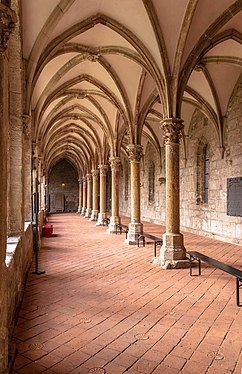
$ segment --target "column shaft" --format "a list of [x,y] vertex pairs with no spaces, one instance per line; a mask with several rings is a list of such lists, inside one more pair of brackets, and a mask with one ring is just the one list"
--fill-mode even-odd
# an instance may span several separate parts
[[83,204],[83,183],[81,177],[79,180],[79,200],[78,213],[81,213]]
[[23,165],[24,171],[23,169],[24,177],[24,213],[25,221],[31,221],[32,219],[32,182],[31,178],[32,174],[32,152],[31,129],[31,117],[27,115],[23,115],[24,137],[24,147],[23,145],[24,152]]
[[83,202],[81,214],[84,215],[85,215],[87,204],[87,186],[86,179],[84,176],[83,181],[83,195],[82,195],[83,197],[82,204]]
[[106,208],[106,179],[107,169],[107,165],[102,165],[102,164],[98,166],[98,167],[100,171],[100,211],[98,215],[98,219],[97,226],[102,225],[104,224],[107,217]]
[[86,179],[87,177],[87,207],[85,215],[86,218],[90,218],[92,210],[92,176],[91,174],[87,174]]
[[[179,142],[182,135],[183,121],[175,118],[162,120],[162,128],[164,132],[165,147],[166,153],[166,232],[163,236],[163,243],[158,262],[163,269],[187,267],[189,266],[189,262],[186,258],[186,251],[183,242],[183,236],[180,232],[180,222],[179,181]],[[157,262],[156,258],[153,262]]]
[[92,221],[96,221],[98,216],[98,184],[99,170],[92,170],[92,175],[93,197],[92,201],[93,207],[91,216],[90,220]]
[[113,233],[116,232],[117,225],[120,223],[119,208],[119,178],[120,162],[120,158],[118,157],[110,157],[111,170],[112,174],[112,179],[111,177],[112,182],[111,201],[111,213],[110,222],[108,230],[109,233]]
[[132,144],[127,146],[127,150],[129,157],[130,162],[131,180],[131,221],[129,225],[129,231],[127,237],[126,244],[136,244],[137,242],[138,233],[143,232],[143,226],[141,222],[140,211],[140,161],[142,157],[143,151],[143,147],[140,145],[136,145]]

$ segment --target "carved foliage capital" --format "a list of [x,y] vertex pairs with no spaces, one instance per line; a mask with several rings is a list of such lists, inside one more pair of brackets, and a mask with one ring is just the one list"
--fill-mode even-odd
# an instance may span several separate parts
[[99,164],[101,165],[98,165],[98,168],[100,172],[100,176],[106,176],[107,172],[107,165],[103,164]]
[[111,170],[114,171],[119,171],[120,169],[121,162],[120,157],[110,157],[109,159],[111,167]]
[[131,144],[126,147],[127,153],[128,151],[128,156],[130,161],[140,162],[141,159],[143,155],[143,147],[144,146],[140,145]]
[[99,175],[99,170],[91,170],[91,171],[93,178],[97,178]]
[[184,127],[183,122],[183,120],[175,118],[171,118],[167,119],[164,119],[161,123],[161,128],[163,129],[164,133],[164,142],[167,143],[179,143],[180,139],[182,136],[182,131]]
[[86,177],[87,182],[91,182],[92,180],[92,174],[87,174]]

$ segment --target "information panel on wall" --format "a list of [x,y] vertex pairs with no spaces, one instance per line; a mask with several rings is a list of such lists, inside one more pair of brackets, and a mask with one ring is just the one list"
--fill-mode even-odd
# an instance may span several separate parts
[[242,177],[236,177],[234,178],[228,178],[227,181],[227,215],[232,216],[242,216]]

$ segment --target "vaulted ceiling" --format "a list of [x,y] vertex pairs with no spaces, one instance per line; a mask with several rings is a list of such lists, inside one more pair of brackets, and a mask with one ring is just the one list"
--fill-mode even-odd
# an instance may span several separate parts
[[120,155],[121,150],[128,144],[145,144],[150,140],[159,151],[164,138],[159,123],[164,118],[175,117],[184,119],[186,133],[195,109],[199,108],[212,122],[217,133],[219,146],[223,146],[223,125],[230,97],[242,71],[242,1],[225,0],[46,0],[22,0],[23,31],[23,55],[26,62],[26,95],[25,112],[33,117],[33,140],[37,145],[38,153],[44,161],[44,166],[47,171],[60,159],[66,158],[75,166],[81,175],[102,163],[106,163],[108,155]]

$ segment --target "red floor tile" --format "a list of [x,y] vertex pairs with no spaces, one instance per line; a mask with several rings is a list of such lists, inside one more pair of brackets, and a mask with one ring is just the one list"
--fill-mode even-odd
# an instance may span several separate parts
[[[226,373],[241,374],[242,349],[242,308],[237,307],[235,301],[235,280],[230,276],[203,264],[201,277],[190,277],[188,269],[164,271],[151,263],[153,252],[153,242],[143,247],[129,246],[124,243],[125,235],[108,235],[105,227],[98,227],[78,214],[58,214],[49,216],[49,221],[54,226],[54,237],[42,239],[42,248],[39,253],[39,267],[47,272],[41,276],[32,274],[35,263],[30,270],[25,289],[23,301],[14,335],[18,351],[12,374],[65,373],[88,374],[89,370],[96,367],[105,368],[107,374],[131,373],[156,374],[222,374]],[[241,247],[184,232],[186,249],[199,250],[220,260],[242,268]],[[144,222],[144,230],[159,236],[165,231],[164,227]],[[128,224],[128,218],[124,217],[123,222]]]

